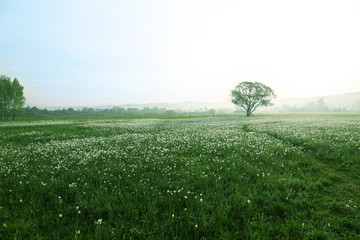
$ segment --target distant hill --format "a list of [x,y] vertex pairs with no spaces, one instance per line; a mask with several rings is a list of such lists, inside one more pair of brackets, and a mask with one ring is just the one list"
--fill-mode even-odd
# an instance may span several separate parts
[[[72,108],[78,110],[87,107],[97,109],[110,109],[116,106],[117,107],[128,109],[129,108],[135,108],[142,109],[146,107],[153,108],[155,107],[160,108],[164,108],[168,110],[197,111],[206,111],[214,108],[218,112],[222,112],[227,113],[232,112],[238,108],[230,102],[216,103],[185,101],[187,102],[171,103],[139,103],[117,104],[108,104],[92,106],[48,106],[30,105],[30,107],[35,106],[41,109],[45,109],[51,110]],[[341,95],[336,95],[322,96],[310,98],[297,98],[279,99],[275,99],[274,106],[266,108],[260,108],[257,112],[282,112],[290,108],[301,108],[312,103],[315,103],[322,98],[327,108],[331,111],[335,109],[345,109],[349,111],[360,111],[360,92],[354,92],[352,93],[348,93]]]
[[303,107],[310,103],[312,103],[317,101],[322,98],[325,104],[329,109],[329,110],[342,108],[340,109],[346,108],[347,110],[354,111],[359,111],[360,109],[360,92],[354,92],[352,93],[348,93],[341,95],[336,95],[322,96],[310,98],[296,98],[282,99],[276,100],[273,108],[271,109],[273,110],[277,109],[278,110],[285,106],[298,107]]

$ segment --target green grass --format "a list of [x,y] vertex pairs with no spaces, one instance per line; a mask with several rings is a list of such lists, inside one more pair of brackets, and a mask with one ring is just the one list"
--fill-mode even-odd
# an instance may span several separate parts
[[360,193],[359,189],[360,115],[352,114],[298,114],[294,115],[259,115],[252,117],[227,116],[192,118],[121,118],[76,118],[55,120],[0,122],[0,239],[360,239]]

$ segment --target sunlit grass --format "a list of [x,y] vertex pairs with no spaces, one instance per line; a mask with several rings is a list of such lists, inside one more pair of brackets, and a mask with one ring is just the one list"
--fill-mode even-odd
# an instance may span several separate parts
[[335,121],[332,115],[294,115],[286,116],[266,115],[248,118],[232,116],[228,117],[177,119],[77,119],[0,123],[0,239],[32,239],[38,237],[46,239],[219,239],[360,239],[358,176],[359,176],[360,115],[338,115]]

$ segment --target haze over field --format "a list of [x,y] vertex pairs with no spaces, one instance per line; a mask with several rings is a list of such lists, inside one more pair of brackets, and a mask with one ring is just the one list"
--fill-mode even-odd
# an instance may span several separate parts
[[161,102],[175,103],[188,101],[229,103],[229,91],[242,81],[259,81],[273,88],[279,99],[292,97],[299,98],[334,95],[360,91],[360,0],[259,1],[159,1],[131,0],[123,1],[32,1],[20,0],[16,1],[0,1],[0,73],[19,78],[24,87],[27,103],[50,106],[69,106]]

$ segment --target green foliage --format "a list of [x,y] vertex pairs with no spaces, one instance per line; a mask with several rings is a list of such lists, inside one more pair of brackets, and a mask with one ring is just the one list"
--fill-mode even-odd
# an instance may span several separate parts
[[[360,146],[359,134],[354,131],[360,127],[360,115],[320,116],[316,115],[278,116],[271,115],[251,118],[225,117],[170,119],[103,119],[99,118],[87,119],[0,122],[0,239],[212,239],[360,239],[359,188],[356,178],[360,175],[359,168],[344,170],[336,167],[346,162],[347,158],[338,158],[335,165],[323,165],[340,154],[348,156],[357,152]],[[326,145],[329,151],[325,152]]]
[[12,96],[13,94],[12,83],[10,78],[4,75],[1,75],[0,78],[0,119],[5,118],[3,119],[8,119],[10,113],[9,113]]
[[262,83],[256,82],[242,82],[236,86],[234,90],[231,91],[231,97],[232,102],[245,110],[247,116],[249,116],[259,107],[272,105],[271,100],[276,97],[273,90],[269,87]]
[[25,98],[23,94],[23,87],[15,77],[13,81],[12,82],[10,78],[4,75],[0,75],[0,120],[4,119],[8,120],[11,115],[14,120],[15,116],[23,111],[23,107],[25,103]]
[[185,112],[181,110],[166,110],[165,108],[161,108],[153,107],[154,108],[144,107],[143,109],[133,108],[127,108],[115,107],[104,109],[84,108],[76,110],[72,108],[64,109],[50,110],[27,106],[24,110],[23,116],[32,118],[33,117],[61,117],[74,116],[81,117],[88,116],[92,117],[96,116],[101,117],[109,117],[113,116],[128,117],[149,117],[158,116],[162,115],[162,117],[169,116],[175,117],[174,116],[182,118],[192,116],[200,116],[215,115],[216,111],[212,109],[210,110],[189,111]]

